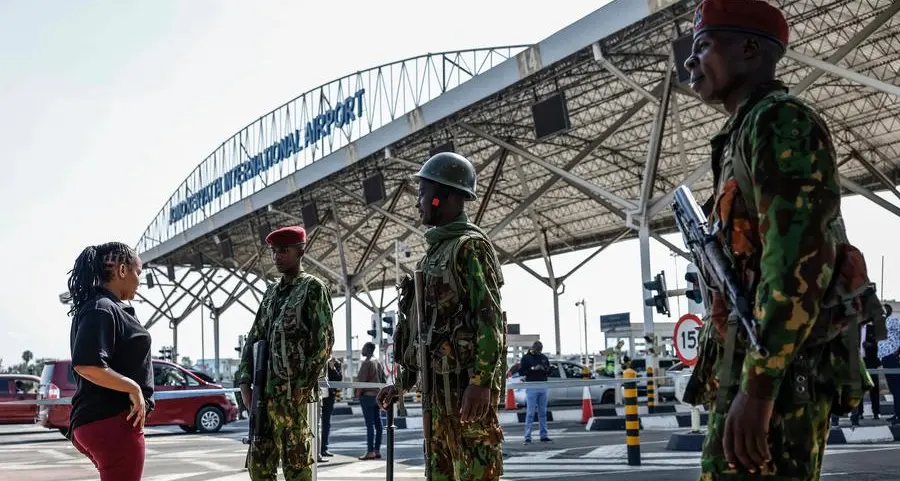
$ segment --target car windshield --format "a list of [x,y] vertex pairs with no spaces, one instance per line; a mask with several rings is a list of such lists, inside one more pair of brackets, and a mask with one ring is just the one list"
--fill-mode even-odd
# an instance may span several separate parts
[[53,373],[54,369],[54,363],[48,363],[43,366],[43,370],[41,376],[41,385],[49,385],[52,380]]

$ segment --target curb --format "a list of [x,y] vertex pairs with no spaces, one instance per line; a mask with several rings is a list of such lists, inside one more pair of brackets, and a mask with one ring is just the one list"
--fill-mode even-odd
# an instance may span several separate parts
[[827,445],[853,444],[860,444],[890,442],[900,442],[900,425],[884,426],[846,427],[832,428],[829,433]]
[[[645,415],[640,417],[640,425],[641,429],[654,430],[667,430],[690,427],[691,423],[691,413],[678,413],[673,415],[665,414],[659,414]],[[603,416],[601,417],[591,417],[585,427],[586,431],[625,431],[625,416]],[[706,425],[708,418],[708,413],[700,412],[701,425]]]
[[702,429],[699,433],[687,432],[681,432],[673,433],[668,442],[665,450],[676,451],[702,452],[703,443],[706,436],[706,431]]
[[[852,428],[831,428],[826,445],[869,444],[891,442],[900,442],[900,425],[886,426],[872,426]],[[700,433],[684,432],[672,433],[665,450],[674,451],[684,451],[701,452],[706,433],[704,429]]]

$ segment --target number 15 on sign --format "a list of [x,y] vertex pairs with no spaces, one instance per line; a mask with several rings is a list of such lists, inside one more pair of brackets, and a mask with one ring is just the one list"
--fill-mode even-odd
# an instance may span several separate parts
[[675,353],[679,360],[684,364],[688,366],[692,366],[698,361],[699,343],[699,332],[702,325],[702,321],[698,316],[689,313],[682,316],[677,322],[674,329]]

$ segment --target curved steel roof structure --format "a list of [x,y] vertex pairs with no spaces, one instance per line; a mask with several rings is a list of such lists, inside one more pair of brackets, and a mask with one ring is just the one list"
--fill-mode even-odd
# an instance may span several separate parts
[[[478,199],[471,206],[472,217],[491,234],[505,262],[516,262],[556,292],[568,274],[553,273],[550,254],[605,245],[643,232],[665,243],[659,236],[674,229],[669,206],[673,189],[680,184],[691,185],[699,199],[710,195],[709,138],[724,122],[724,112],[701,104],[677,79],[672,42],[690,31],[695,0],[616,0],[535,45],[427,55],[357,73],[313,90],[257,120],[218,147],[179,188],[141,238],[137,248],[154,271],[173,280],[160,288],[163,303],[144,298],[158,310],[147,324],[166,318],[175,326],[202,303],[211,303],[217,312],[244,301],[243,292],[260,293],[272,267],[258,234],[261,227],[301,222],[301,206],[315,202],[321,223],[311,230],[307,262],[310,269],[373,309],[375,300],[359,297],[392,282],[395,263],[404,269],[424,251],[415,203],[416,190],[409,178],[434,147],[451,141],[456,151],[472,159],[479,172]],[[847,193],[863,195],[900,215],[900,210],[871,193],[872,188],[895,190],[900,172],[900,89],[895,85],[900,71],[899,2],[887,0],[777,0],[790,19],[792,43],[778,73],[795,92],[818,107],[832,127],[840,158],[842,183]],[[559,91],[565,93],[571,129],[547,139],[535,139],[532,104]],[[385,201],[367,206],[361,193],[363,177],[381,171],[387,193]],[[548,275],[539,275],[520,261],[540,257],[546,260]],[[395,256],[395,240],[409,245],[411,257]],[[213,280],[213,272],[229,272],[235,281]]]
[[523,50],[527,46],[507,46],[429,54],[405,59],[353,73],[310,90],[258,118],[222,143],[188,175],[148,226],[138,242],[137,249],[153,258],[153,249],[177,237],[223,210],[259,192],[360,139]]

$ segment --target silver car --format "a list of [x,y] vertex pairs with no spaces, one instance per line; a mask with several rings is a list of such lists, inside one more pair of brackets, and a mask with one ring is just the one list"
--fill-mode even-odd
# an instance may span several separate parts
[[[569,361],[551,360],[548,381],[553,381],[583,379],[582,374],[583,365]],[[548,405],[581,405],[584,386],[570,387],[552,388],[548,390]],[[589,386],[593,404],[613,404],[615,400],[614,384],[596,384]],[[508,387],[513,388],[516,405],[521,406],[526,406],[526,392],[522,386],[527,384],[517,372],[513,372],[507,383]],[[596,373],[592,372],[591,379],[597,379]]]

